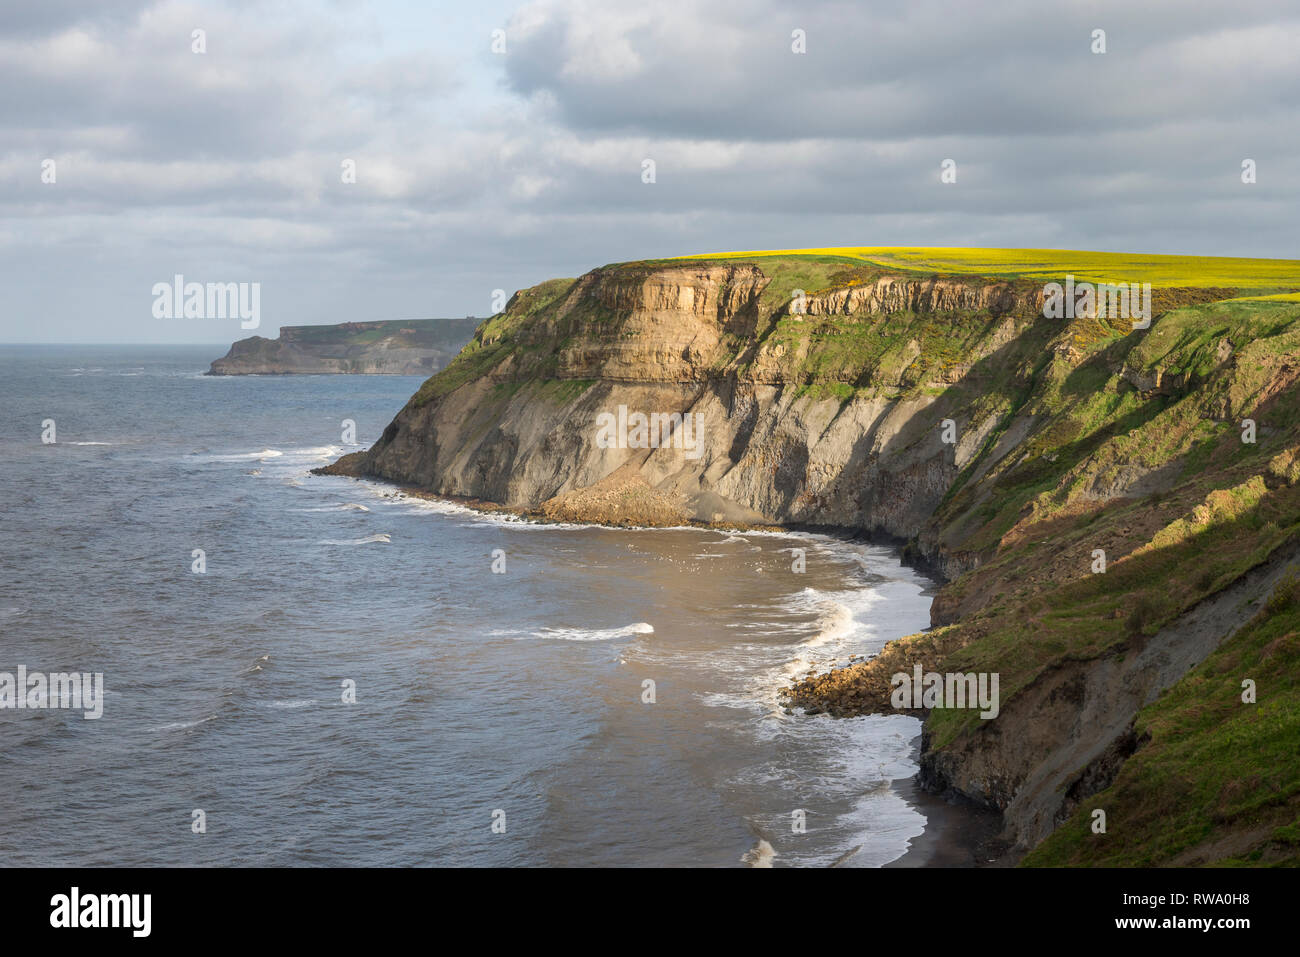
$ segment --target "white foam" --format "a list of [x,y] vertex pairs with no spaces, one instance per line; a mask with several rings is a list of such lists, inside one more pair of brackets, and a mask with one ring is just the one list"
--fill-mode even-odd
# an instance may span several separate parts
[[311,447],[287,450],[290,456],[317,459],[328,459],[340,455],[344,450],[342,446],[334,445],[326,445],[328,446]]
[[225,462],[234,462],[252,460],[265,461],[283,456],[283,451],[268,448],[256,452],[221,454],[211,454],[200,456],[204,461]]
[[853,633],[857,625],[853,609],[838,601],[830,600],[829,606],[817,623],[818,632],[801,644],[805,648],[814,648],[841,641]]
[[322,540],[317,544],[333,546],[348,546],[361,545],[375,543],[391,543],[390,535],[386,533],[380,533],[358,539],[344,540]]
[[465,526],[506,526],[516,529],[534,531],[599,530],[621,535],[637,532],[687,531],[701,534],[707,531],[690,526],[650,527],[630,526],[613,526],[576,522],[548,522],[537,521],[509,512],[484,511],[449,500],[411,495],[394,489],[391,485],[377,481],[362,479],[359,484],[376,497],[415,511],[465,519]]
[[186,722],[175,722],[148,729],[151,732],[179,730],[188,729],[216,719],[218,715],[211,715],[198,720]]
[[488,633],[492,637],[505,637],[519,640],[524,639],[546,639],[587,642],[604,641],[636,635],[655,633],[653,626],[643,621],[629,625],[615,628],[590,630],[567,628],[543,628],[534,632],[527,632],[498,630]]
[[[861,588],[830,592],[807,588],[787,597],[767,620],[779,625],[781,612],[806,621],[789,644],[739,642],[720,655],[711,655],[709,665],[719,677],[717,690],[699,697],[706,706],[741,710],[753,716],[747,727],[757,740],[790,743],[806,753],[824,755],[806,785],[848,807],[817,827],[834,835],[834,841],[814,854],[791,850],[800,865],[877,867],[898,858],[925,828],[925,817],[890,786],[917,773],[910,745],[922,727],[917,719],[904,715],[872,715],[843,719],[785,714],[778,692],[805,671],[821,671],[878,650],[885,642],[928,625],[921,580],[900,569],[887,578],[872,569],[871,580]],[[890,568],[889,556],[876,547],[827,540],[816,545],[859,562],[865,571],[872,566]],[[761,786],[765,780],[786,781],[789,774],[776,757],[766,765],[741,772],[748,785]],[[765,856],[761,844],[746,854],[744,862],[759,867]],[[763,818],[749,822],[761,833],[777,821]],[[732,664],[749,665],[749,673],[739,672]]]

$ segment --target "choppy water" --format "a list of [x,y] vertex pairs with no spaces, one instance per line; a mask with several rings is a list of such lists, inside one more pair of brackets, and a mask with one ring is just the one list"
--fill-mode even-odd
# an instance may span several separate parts
[[[776,705],[776,690],[811,667],[843,661],[928,624],[929,582],[899,564],[893,550],[814,536],[537,526],[404,497],[384,485],[307,474],[343,452],[342,420],[355,420],[358,448],[374,440],[421,381],[403,377],[201,377],[219,347],[0,347],[0,671],[102,671],[107,692],[101,720],[62,710],[0,710],[1,841],[7,864],[57,865],[831,865],[877,866],[900,856],[925,822],[889,785],[915,772],[910,753],[920,722],[901,716],[838,720],[785,715]],[[792,548],[807,548],[807,573],[792,572]],[[43,420],[55,420],[57,443],[40,443]],[[205,550],[206,574],[192,572],[193,549]],[[192,833],[193,810],[206,812],[206,834]],[[355,681],[357,703],[343,703],[343,682]],[[495,549],[504,550],[506,573],[492,573]],[[805,812],[806,833],[793,832],[793,811]],[[505,833],[493,833],[494,812],[504,812]]]

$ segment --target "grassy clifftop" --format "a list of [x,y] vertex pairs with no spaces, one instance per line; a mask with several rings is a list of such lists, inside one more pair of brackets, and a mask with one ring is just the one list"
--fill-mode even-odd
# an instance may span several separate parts
[[[739,372],[767,341],[808,341],[807,365],[798,372],[805,385],[846,393],[846,386],[871,388],[869,375],[890,350],[917,338],[923,361],[933,358],[957,365],[973,332],[964,325],[955,326],[948,314],[917,330],[909,327],[910,313],[900,313],[890,329],[864,328],[859,317],[790,315],[794,295],[813,297],[864,286],[885,277],[940,279],[969,284],[1002,283],[1025,296],[1040,292],[1045,282],[1063,282],[1071,274],[1080,282],[1152,283],[1154,312],[1162,313],[1178,306],[1248,297],[1295,301],[1300,295],[1300,261],[1145,255],[1077,251],[878,247],[835,247],[818,249],[715,253],[607,265],[600,272],[633,281],[667,267],[740,263],[756,265],[767,278],[756,305],[756,325],[751,335],[732,337],[730,354],[710,372],[719,376]],[[554,279],[516,293],[504,311],[486,321],[451,368],[425,386],[422,402],[496,368],[510,354],[554,354],[567,337],[584,331],[576,321],[558,326],[552,321],[576,280]],[[1084,348],[1128,332],[1127,323],[1076,323]],[[554,364],[524,362],[518,375],[525,378],[555,373]],[[925,378],[919,365],[911,370],[911,379]]]
[[403,343],[411,347],[431,347],[455,350],[470,337],[481,320],[472,317],[460,318],[400,320],[381,320],[344,323],[329,325],[292,326],[280,327],[280,340],[319,346],[336,345],[349,346],[372,345],[388,338],[400,336]]
[[1232,288],[1253,294],[1284,292],[1295,293],[1300,285],[1300,264],[1297,260],[1163,255],[1071,250],[946,247],[873,247],[869,246],[717,253],[679,258],[704,260],[735,259],[758,262],[798,259],[827,262],[859,263],[885,270],[952,276],[972,276],[1050,282],[1072,273],[1080,282],[1147,282],[1160,287],[1209,287]]

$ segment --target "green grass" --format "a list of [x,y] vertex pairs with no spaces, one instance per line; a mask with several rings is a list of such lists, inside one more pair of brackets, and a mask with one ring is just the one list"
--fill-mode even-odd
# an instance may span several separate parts
[[406,320],[381,320],[372,322],[336,324],[332,325],[283,327],[280,334],[282,338],[290,338],[303,344],[353,346],[372,344],[386,338],[400,336],[403,342],[415,346],[438,346],[454,343],[458,346],[472,334],[481,320],[470,317],[463,318]]
[[[1281,583],[1266,606],[1190,674],[1139,715],[1135,729],[1143,743],[1108,789],[1087,798],[1079,810],[1022,862],[1027,866],[1150,866],[1209,863],[1225,866],[1260,865],[1300,866],[1300,769],[1300,671],[1294,665],[1300,657],[1300,580],[1293,575]],[[1092,834],[1089,825],[1094,807],[1107,811],[1107,834]],[[1243,702],[1243,680],[1255,682],[1257,699],[1253,704]]]
[[[1300,353],[1300,307],[1287,302],[1206,303],[1170,311],[1145,334],[1102,341],[1075,366],[1047,355],[1042,323],[1035,323],[995,365],[1002,374],[968,395],[961,383],[940,395],[930,419],[936,421],[955,392],[953,406],[975,421],[971,407],[998,413],[1002,421],[949,491],[931,523],[948,549],[984,554],[981,567],[945,587],[944,595],[955,603],[983,593],[988,600],[954,627],[924,637],[924,646],[940,648],[940,670],[999,672],[1004,703],[1062,662],[1086,660],[1124,650],[1139,636],[1150,634],[1300,538],[1300,451],[1300,398],[1294,389],[1277,389]],[[1093,499],[1093,488],[1107,488],[1135,467],[1162,473],[1167,491],[1103,502]],[[976,482],[973,477],[1014,414],[1035,416],[1036,428]],[[928,726],[935,746],[953,746],[981,725],[969,712],[934,712]],[[1139,374],[1171,369],[1184,378],[1166,394],[1144,394],[1115,372],[1122,367]],[[1239,419],[1256,417],[1261,431],[1256,445],[1242,443]],[[1105,547],[1110,565],[1105,575],[1090,574],[1090,554],[1095,547]],[[1226,359],[1217,349],[1224,338],[1234,343]]]

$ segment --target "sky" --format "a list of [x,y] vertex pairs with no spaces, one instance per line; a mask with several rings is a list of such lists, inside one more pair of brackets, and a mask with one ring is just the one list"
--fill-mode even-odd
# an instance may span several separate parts
[[[612,262],[727,250],[865,245],[1032,247],[1300,259],[1300,4],[1281,2],[1115,2],[875,0],[776,2],[769,0],[556,0],[447,3],[373,0],[50,0],[4,3],[0,10],[0,342],[225,343],[287,325],[492,313],[494,295]],[[193,282],[258,284],[260,308],[255,331],[233,317],[160,315],[156,285]],[[1255,183],[1242,183],[1244,160],[1255,162]],[[954,161],[955,183],[940,177],[944,160]]]

